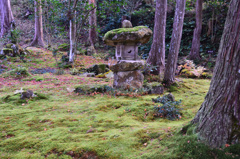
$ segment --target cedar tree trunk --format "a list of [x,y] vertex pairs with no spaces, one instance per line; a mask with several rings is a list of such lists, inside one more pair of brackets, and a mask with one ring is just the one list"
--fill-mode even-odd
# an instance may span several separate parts
[[228,14],[226,19],[224,31],[222,37],[214,71],[213,76],[209,90],[202,105],[194,119],[193,122],[197,124],[197,130],[201,139],[202,139],[212,147],[220,147],[226,144],[235,144],[240,142],[240,0],[232,0],[230,4]]
[[154,30],[153,41],[149,55],[148,60],[147,58],[147,63],[153,66],[158,66],[159,68],[159,74],[162,75],[163,75],[165,67],[165,35],[166,23],[167,5],[167,0],[156,0],[156,9],[155,13]]
[[[94,9],[90,12],[89,21],[90,28],[89,33],[89,40],[91,44],[91,46],[95,46],[94,45],[97,40],[97,31],[96,33],[97,23],[96,8]],[[92,5],[94,6],[92,7],[96,7],[96,0],[89,0],[89,4]]]
[[188,58],[192,60],[197,60],[201,59],[200,54],[200,41],[202,29],[202,8],[203,0],[197,0],[196,3],[196,28],[195,26],[193,37],[191,50]]
[[14,20],[14,19],[11,9],[10,0],[0,0],[0,4],[1,16],[1,30],[0,37],[3,37],[9,30],[11,26],[11,24]]
[[30,46],[34,46],[38,45],[44,47],[45,44],[43,38],[43,30],[42,17],[42,13],[41,0],[36,0],[35,3],[35,35],[33,40],[31,44],[30,45]]
[[167,85],[171,85],[175,80],[175,75],[177,62],[179,51],[181,41],[183,24],[185,11],[186,0],[177,0],[176,3],[175,15],[174,19],[172,36],[170,46],[168,57],[168,58],[164,75],[164,83]]

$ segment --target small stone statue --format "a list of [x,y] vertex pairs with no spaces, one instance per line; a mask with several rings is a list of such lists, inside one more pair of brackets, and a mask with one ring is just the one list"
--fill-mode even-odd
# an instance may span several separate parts
[[131,22],[128,20],[124,20],[122,23],[122,28],[132,28],[133,27]]

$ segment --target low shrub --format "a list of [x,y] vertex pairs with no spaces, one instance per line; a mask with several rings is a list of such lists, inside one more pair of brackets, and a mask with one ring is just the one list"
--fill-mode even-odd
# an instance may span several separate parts
[[211,78],[211,77],[210,73],[206,73],[207,69],[202,66],[198,66],[198,67],[192,62],[194,61],[189,60],[185,60],[185,64],[178,66],[178,68],[177,72],[180,76],[184,77],[193,78]]
[[162,104],[162,106],[158,105],[154,106],[154,110],[153,115],[155,117],[165,118],[171,120],[180,119],[182,114],[181,111],[181,107],[180,109],[181,104],[181,100],[177,101],[175,101],[173,95],[169,94],[167,95],[162,96],[164,97],[160,97],[160,96],[155,99],[151,99],[156,103],[158,103]]

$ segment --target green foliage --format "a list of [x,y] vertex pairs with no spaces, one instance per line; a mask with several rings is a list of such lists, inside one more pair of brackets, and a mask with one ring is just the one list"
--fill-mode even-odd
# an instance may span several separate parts
[[29,73],[27,68],[25,67],[18,67],[14,69],[6,72],[1,75],[6,78],[6,77],[19,78],[30,76],[32,75]]
[[60,51],[69,51],[70,47],[70,45],[66,43],[64,43],[60,45],[59,44],[58,49]]
[[15,30],[11,30],[10,36],[8,38],[12,43],[16,44],[17,43],[19,38],[21,34],[21,31],[17,29],[13,29]]
[[154,116],[157,117],[165,118],[171,120],[180,119],[182,114],[181,111],[181,107],[180,109],[181,104],[181,100],[177,101],[173,101],[170,97],[169,99],[169,95],[165,95],[162,97],[159,96],[158,98],[152,100],[156,103],[161,103],[162,105],[163,106],[158,105],[154,106]]

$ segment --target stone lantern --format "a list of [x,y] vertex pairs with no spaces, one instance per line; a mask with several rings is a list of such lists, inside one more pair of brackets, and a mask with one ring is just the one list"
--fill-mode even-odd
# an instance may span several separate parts
[[[140,70],[144,67],[144,61],[141,61],[139,57],[138,56],[138,47],[140,44],[144,44],[148,42],[152,36],[152,32],[148,27],[144,26],[136,26],[138,27],[128,28],[121,28],[113,30],[110,31],[106,33],[104,37],[104,42],[108,45],[117,47],[116,48],[116,50],[115,55],[118,62],[114,65],[109,68],[114,72],[114,81],[113,86],[116,88],[122,88],[124,89],[129,88],[133,88],[137,89],[142,87],[144,77]],[[131,24],[131,23],[132,22],[128,21],[127,22]]]

